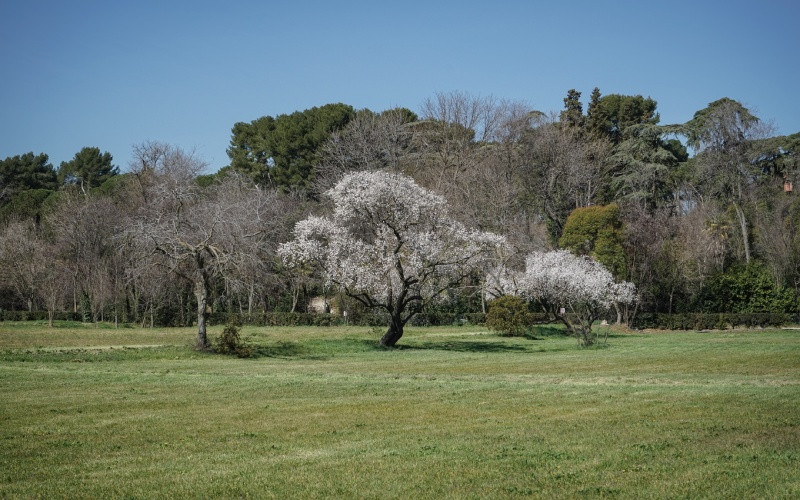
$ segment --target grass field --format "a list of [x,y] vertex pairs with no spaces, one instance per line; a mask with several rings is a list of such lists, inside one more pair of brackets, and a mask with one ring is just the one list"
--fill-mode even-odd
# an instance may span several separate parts
[[645,497],[800,498],[800,330],[611,334],[607,346],[580,350],[574,340],[545,329],[534,339],[497,337],[478,327],[408,329],[397,350],[376,348],[379,332],[364,328],[243,328],[243,337],[257,348],[254,360],[193,352],[194,332],[189,329],[141,329],[64,325],[51,329],[36,323],[0,323],[0,497],[153,497],[364,498]]

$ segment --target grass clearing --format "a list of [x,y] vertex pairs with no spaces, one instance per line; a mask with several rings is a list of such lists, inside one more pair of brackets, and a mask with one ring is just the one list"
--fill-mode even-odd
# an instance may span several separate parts
[[52,329],[31,323],[0,323],[0,496],[5,497],[349,497],[584,497],[750,497],[797,498],[800,492],[800,332],[785,330],[650,334],[610,332],[608,346],[581,350],[574,340],[545,331],[536,340],[496,336],[479,327],[408,328],[399,349],[385,350],[375,346],[381,333],[367,328],[242,328],[241,337],[255,347],[255,360],[193,352],[193,329],[98,328],[74,324]]

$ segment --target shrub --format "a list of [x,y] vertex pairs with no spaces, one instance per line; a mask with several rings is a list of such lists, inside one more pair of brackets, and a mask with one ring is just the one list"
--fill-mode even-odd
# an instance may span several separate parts
[[215,351],[221,354],[232,355],[242,358],[252,357],[253,349],[241,340],[239,332],[239,326],[234,321],[226,325],[215,346]]
[[777,286],[768,269],[761,263],[755,261],[746,265],[734,266],[724,273],[720,273],[710,278],[698,296],[692,310],[708,313],[735,313],[739,314],[782,313],[790,313],[797,310],[798,304],[798,299],[793,290],[786,287]]
[[517,296],[505,295],[493,300],[489,304],[489,310],[486,316],[486,326],[502,335],[515,336],[522,336],[526,334],[534,318],[528,307],[527,303]]

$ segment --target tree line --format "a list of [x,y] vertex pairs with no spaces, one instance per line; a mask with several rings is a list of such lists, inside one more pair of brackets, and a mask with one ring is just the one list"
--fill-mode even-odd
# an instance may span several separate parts
[[[559,112],[545,113],[518,102],[454,92],[435,94],[416,112],[403,108],[375,112],[338,103],[233,125],[229,149],[230,164],[210,175],[203,160],[176,146],[151,141],[135,146],[132,163],[121,173],[110,154],[89,146],[55,169],[45,154],[26,153],[0,161],[0,310],[47,310],[51,318],[65,310],[86,320],[181,325],[204,320],[206,312],[303,311],[311,296],[336,294],[317,274],[287,269],[278,252],[279,244],[290,240],[296,222],[332,209],[324,194],[350,173],[373,170],[401,174],[446,200],[450,215],[463,226],[504,236],[509,246],[507,266],[524,269],[527,254],[559,248],[595,258],[618,280],[634,283],[639,299],[620,314],[691,312],[797,312],[800,287],[800,199],[798,195],[800,134],[779,136],[742,104],[729,98],[717,99],[684,123],[661,125],[656,100],[640,96],[604,95],[594,88],[585,110],[580,92],[570,89]],[[479,285],[449,290],[447,300],[429,307],[462,312],[486,310]],[[355,315],[358,303],[346,306]]]

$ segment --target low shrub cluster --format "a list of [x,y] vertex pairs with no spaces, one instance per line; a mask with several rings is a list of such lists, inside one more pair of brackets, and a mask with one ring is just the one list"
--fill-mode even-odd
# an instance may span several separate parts
[[242,358],[247,358],[252,357],[254,351],[252,346],[249,345],[242,340],[239,333],[239,325],[235,323],[228,323],[225,327],[222,333],[214,345],[214,351],[221,354],[232,355]]
[[533,322],[533,318],[527,302],[517,296],[505,295],[494,300],[489,303],[489,311],[486,318],[486,326],[490,329],[502,335],[515,336],[522,336],[526,334]]
[[673,330],[698,330],[725,329],[739,327],[772,327],[784,325],[791,322],[790,315],[782,313],[690,313],[676,314],[654,313],[640,313],[635,318],[630,327],[642,329],[647,328]]

